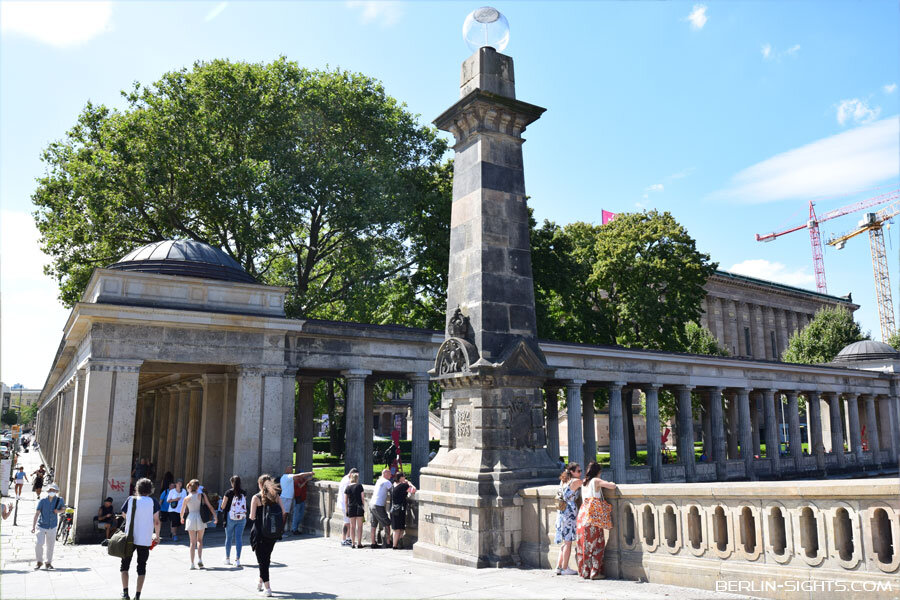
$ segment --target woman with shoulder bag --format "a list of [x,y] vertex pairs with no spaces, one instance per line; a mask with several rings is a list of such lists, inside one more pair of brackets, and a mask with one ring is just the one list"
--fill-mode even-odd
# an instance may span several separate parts
[[[139,600],[146,573],[146,564],[149,556],[149,552],[159,540],[161,525],[159,517],[160,507],[156,499],[152,498],[153,488],[152,482],[145,477],[137,481],[135,487],[136,496],[129,497],[122,506],[122,512],[126,514],[124,535],[133,539],[133,549],[137,556],[137,584],[134,599]],[[121,597],[129,600],[129,571],[133,553],[125,551],[121,558],[120,573],[123,590]]]
[[247,498],[241,484],[240,476],[235,475],[230,478],[231,488],[224,495],[220,508],[225,516],[226,522],[226,535],[225,546],[226,556],[225,565],[231,565],[230,556],[232,544],[236,547],[236,558],[233,566],[240,568],[240,561],[242,546],[242,536],[246,525],[247,515]]
[[259,493],[253,496],[248,517],[252,521],[250,538],[252,547],[257,557],[259,568],[259,577],[257,591],[265,591],[265,597],[272,597],[269,575],[269,568],[271,560],[271,555],[278,537],[277,532],[268,531],[266,521],[268,511],[271,523],[276,525],[280,522],[283,528],[284,506],[281,499],[279,487],[270,475],[264,474],[258,478]]
[[[189,493],[184,500],[181,512],[181,521],[189,535],[190,543],[190,549],[191,569],[204,568],[202,560],[203,539],[207,521],[202,515],[202,507],[205,506],[210,512],[211,520],[215,523],[217,522],[215,511],[205,494],[199,492],[200,484],[199,480],[193,479],[188,484],[187,489]],[[194,562],[195,551],[198,559],[196,568]]]
[[581,478],[582,470],[579,464],[573,462],[568,464],[560,477],[560,482],[556,497],[557,501],[558,514],[556,524],[555,543],[562,544],[555,571],[556,575],[577,575],[577,571],[573,570],[568,567],[570,559],[572,543],[576,538],[576,520],[577,516],[576,499],[582,484]]
[[615,489],[617,484],[600,479],[601,466],[597,463],[591,462],[587,469],[581,489],[582,505],[578,512],[576,529],[577,541],[577,559],[579,574],[586,579],[604,579],[603,559],[605,548],[604,529],[612,529],[612,505],[603,498],[603,488]]

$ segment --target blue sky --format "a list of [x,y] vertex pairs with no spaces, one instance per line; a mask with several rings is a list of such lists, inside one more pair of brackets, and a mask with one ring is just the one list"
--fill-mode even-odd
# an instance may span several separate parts
[[[753,235],[806,221],[807,201],[816,198],[818,213],[900,186],[898,112],[900,62],[897,2],[861,2],[495,2],[510,22],[510,42],[505,52],[515,59],[518,98],[549,109],[525,134],[526,185],[538,219],[599,222],[601,208],[615,212],[654,208],[671,211],[723,268],[815,289],[808,235],[803,230],[768,244],[757,243]],[[39,273],[43,261],[29,217],[34,179],[42,173],[40,150],[70,128],[86,101],[121,106],[119,91],[207,58],[268,61],[282,54],[310,68],[341,67],[375,76],[427,124],[458,97],[459,66],[469,53],[460,34],[465,15],[480,4],[467,2],[96,2],[22,3],[0,2],[0,230],[2,313],[2,380],[42,386],[68,314],[56,301],[54,284]],[[863,326],[879,335],[868,245],[862,237],[839,252],[825,249],[829,292],[842,295],[852,290]],[[900,237],[891,229],[888,244],[895,294],[899,282]],[[823,223],[823,237],[853,228],[860,213]]]

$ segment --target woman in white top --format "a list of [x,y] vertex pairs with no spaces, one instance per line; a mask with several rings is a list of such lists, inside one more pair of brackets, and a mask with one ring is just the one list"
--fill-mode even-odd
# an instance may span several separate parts
[[603,489],[615,489],[617,484],[600,479],[601,468],[597,462],[591,462],[588,466],[581,489],[582,499],[582,505],[578,511],[576,532],[577,538],[577,559],[579,575],[586,579],[603,579],[603,557],[605,549],[604,529],[611,527],[611,517],[603,508],[610,508],[604,505]]
[[224,495],[221,502],[220,508],[226,516],[226,538],[225,543],[226,565],[231,565],[230,554],[232,544],[235,544],[236,556],[234,566],[240,568],[240,560],[242,548],[242,537],[247,521],[247,498],[239,476],[235,475],[230,478],[231,488]]
[[172,540],[178,542],[177,532],[178,534],[179,516],[183,507],[183,500],[187,497],[187,493],[183,488],[183,480],[179,478],[175,482],[175,488],[170,490],[166,496],[166,509],[169,513],[169,518]]
[[[133,524],[133,532],[134,554],[137,554],[137,571],[138,577],[136,589],[135,600],[139,600],[146,573],[146,565],[151,547],[159,540],[161,526],[159,516],[160,507],[156,499],[152,498],[153,488],[152,482],[146,478],[138,479],[135,487],[136,495],[128,498],[122,507],[122,511],[125,515],[125,526],[126,534],[130,532]],[[129,571],[132,555],[121,559],[120,573],[123,590],[121,598],[128,599]]]
[[202,505],[206,505],[212,515],[213,522],[217,524],[216,512],[205,494],[200,491],[200,482],[194,478],[187,485],[188,495],[184,500],[181,515],[181,521],[189,535],[190,543],[190,549],[191,569],[195,569],[194,558],[196,552],[198,558],[197,565],[200,569],[204,568],[202,560],[203,539],[206,527],[206,522],[201,515]]

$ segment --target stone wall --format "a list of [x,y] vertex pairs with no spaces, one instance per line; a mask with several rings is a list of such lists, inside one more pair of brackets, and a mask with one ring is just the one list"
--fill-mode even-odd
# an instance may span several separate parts
[[[614,504],[614,529],[608,532],[605,564],[607,576],[715,590],[741,592],[768,598],[843,598],[847,597],[896,598],[900,588],[900,481],[894,478],[861,480],[711,484],[622,485],[607,498]],[[522,522],[523,540],[518,553],[523,564],[546,569],[555,564],[560,546],[553,544],[556,516],[554,485],[523,490]]]
[[[303,525],[306,531],[318,533],[326,537],[333,537],[340,539],[344,522],[344,517],[340,505],[337,501],[339,483],[326,481],[315,481],[308,484],[308,493]],[[409,547],[418,538],[418,504],[414,495],[408,498],[408,509],[406,522],[407,528],[402,542],[405,547]],[[363,530],[363,543],[370,543],[371,520],[367,512]],[[370,503],[374,485],[364,485],[366,501]]]

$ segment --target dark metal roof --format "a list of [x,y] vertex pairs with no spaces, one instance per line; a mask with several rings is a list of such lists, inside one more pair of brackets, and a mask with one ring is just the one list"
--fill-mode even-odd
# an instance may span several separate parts
[[847,345],[841,350],[832,362],[835,363],[849,363],[861,361],[882,360],[895,360],[900,359],[900,353],[891,346],[883,342],[871,340],[864,340]]
[[204,243],[191,240],[166,240],[145,245],[133,251],[109,267],[111,269],[170,275],[175,275],[247,283],[258,283],[255,279],[249,274],[233,259],[221,250]]

